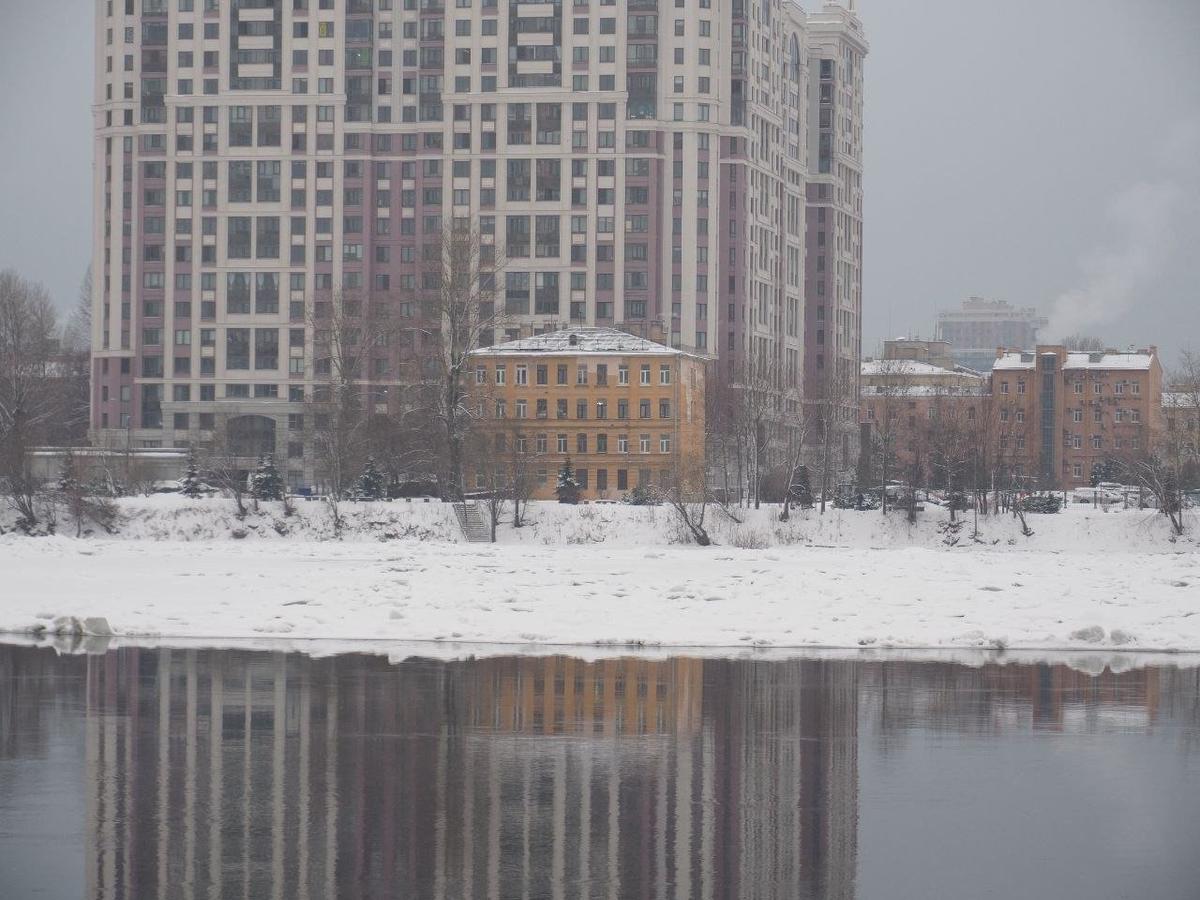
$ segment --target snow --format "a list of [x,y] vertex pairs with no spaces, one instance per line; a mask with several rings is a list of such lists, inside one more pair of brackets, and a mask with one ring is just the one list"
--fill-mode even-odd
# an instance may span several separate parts
[[[1147,371],[1152,367],[1153,354],[1146,352],[1068,352],[1062,366],[1063,370],[1095,369],[1106,370]],[[1032,371],[1035,365],[1034,355],[1028,352],[1008,352],[993,363],[993,371],[1012,370],[1021,370]]]
[[1179,409],[1196,409],[1200,403],[1200,391],[1192,392],[1174,392],[1164,391],[1162,395],[1162,404],[1164,408]]
[[682,351],[612,328],[590,326],[565,328],[529,337],[503,343],[473,351],[472,356],[493,356],[511,354],[543,353],[547,354],[672,355],[686,355]]
[[0,630],[41,634],[93,634],[220,643],[273,638],[320,643],[437,641],[442,646],[571,644],[732,648],[961,648],[988,651],[1084,649],[1090,652],[1200,651],[1200,556],[1192,539],[1172,542],[1162,517],[1139,511],[1104,512],[1072,505],[1062,514],[1028,517],[1036,534],[1026,539],[1007,515],[983,520],[980,541],[972,540],[970,520],[953,533],[942,510],[929,510],[916,525],[879,513],[794,511],[791,523],[777,522],[777,508],[740,511],[741,524],[709,510],[715,548],[687,545],[668,507],[531,505],[529,527],[501,529],[499,545],[463,544],[450,505],[435,502],[344,504],[348,527],[336,538],[324,504],[302,502],[290,518],[277,505],[239,521],[228,502],[162,496],[121,503],[125,521],[117,537],[91,538],[0,536]]
[[904,359],[877,359],[863,361],[861,365],[861,374],[865,377],[892,376],[956,376],[961,380],[983,380],[983,376],[965,367],[946,368],[921,361]]

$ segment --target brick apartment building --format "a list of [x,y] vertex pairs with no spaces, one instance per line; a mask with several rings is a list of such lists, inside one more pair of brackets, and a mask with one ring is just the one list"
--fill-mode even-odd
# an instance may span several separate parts
[[1131,458],[1146,450],[1161,427],[1163,374],[1156,347],[1125,351],[1074,352],[1057,345],[1038,345],[1034,351],[999,351],[990,376],[990,393],[1000,454],[1009,461],[1014,475],[1030,479],[1040,487],[1064,489],[1084,486],[1111,461]]
[[862,368],[861,418],[863,442],[862,455],[870,459],[872,442],[885,441],[889,450],[889,477],[906,477],[919,454],[925,454],[939,427],[947,423],[972,428],[985,421],[987,401],[987,378],[953,361],[948,342],[899,339],[885,342],[882,358],[863,361]]
[[883,359],[864,362],[862,369],[864,443],[873,446],[886,439],[895,459],[894,471],[903,472],[915,454],[938,439],[937,430],[949,420],[958,430],[972,431],[971,439],[988,448],[1001,475],[1032,488],[1065,489],[1086,486],[1112,462],[1133,459],[1149,448],[1163,427],[1163,374],[1156,347],[1123,351],[1075,352],[1058,345],[1039,345],[1032,351],[997,350],[990,374],[983,376],[947,362],[938,347],[914,353],[912,347],[889,341]]

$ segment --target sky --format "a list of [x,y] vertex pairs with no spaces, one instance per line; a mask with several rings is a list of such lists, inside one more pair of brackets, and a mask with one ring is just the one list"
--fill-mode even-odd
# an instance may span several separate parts
[[[866,63],[863,348],[870,355],[887,336],[933,336],[935,313],[974,294],[1037,307],[1052,319],[1044,340],[1078,332],[1101,337],[1112,346],[1157,344],[1169,366],[1180,348],[1200,346],[1200,0],[855,0],[872,46]],[[90,257],[92,44],[93,3],[89,0],[0,0],[0,264],[46,284],[62,309],[73,305]]]

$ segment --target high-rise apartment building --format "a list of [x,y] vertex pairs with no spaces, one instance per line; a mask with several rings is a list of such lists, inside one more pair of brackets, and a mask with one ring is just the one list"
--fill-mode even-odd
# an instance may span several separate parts
[[[510,328],[498,340],[572,324],[661,333],[677,348],[717,357],[722,377],[732,384],[753,371],[796,405],[832,371],[858,372],[861,299],[862,26],[853,11],[831,3],[811,14],[780,0],[574,0],[574,4],[507,0],[97,0],[94,256],[95,281],[93,434],[99,443],[153,446],[224,440],[242,457],[269,451],[284,459],[293,485],[314,479],[303,405],[323,362],[314,351],[314,309],[343,304],[348,315],[379,306],[403,323],[428,285],[430,255],[448,227],[470,227],[503,263],[494,287]],[[403,333],[373,354],[365,373],[376,410],[390,403],[387,388],[405,381],[404,359],[421,337]]]
[[937,338],[950,344],[955,362],[982,373],[990,372],[998,347],[1033,350],[1038,341],[1038,331],[1047,325],[1048,320],[1032,307],[1016,307],[1006,301],[971,297],[962,303],[959,310],[945,310],[938,313]]

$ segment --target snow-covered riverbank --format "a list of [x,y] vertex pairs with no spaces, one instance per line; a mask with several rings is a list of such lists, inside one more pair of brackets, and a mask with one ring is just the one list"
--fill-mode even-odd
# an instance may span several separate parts
[[[1035,519],[1035,538],[1023,539],[1004,517],[988,523],[981,544],[961,530],[952,548],[938,523],[929,519],[915,530],[875,514],[846,513],[788,523],[796,540],[783,546],[766,516],[721,530],[722,546],[703,548],[673,544],[668,510],[593,507],[591,519],[549,503],[535,511],[537,526],[504,533],[505,544],[460,544],[442,504],[388,505],[389,525],[352,533],[358,540],[313,540],[310,528],[290,518],[287,538],[261,518],[244,524],[246,539],[231,541],[212,515],[156,499],[157,514],[129,521],[122,537],[98,539],[0,537],[0,630],[72,628],[62,617],[104,619],[87,630],[208,640],[265,637],[407,641],[755,646],[1051,648],[1200,651],[1200,555],[1192,542],[1168,542],[1159,520],[1141,513],[1067,513]],[[762,530],[738,547],[732,537],[746,528]],[[178,540],[180,530],[193,530],[196,540]]]

